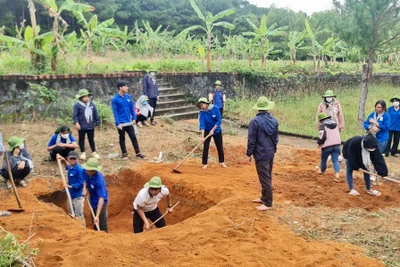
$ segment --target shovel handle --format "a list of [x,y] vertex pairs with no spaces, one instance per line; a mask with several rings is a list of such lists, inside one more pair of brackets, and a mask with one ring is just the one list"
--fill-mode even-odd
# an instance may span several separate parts
[[[92,207],[88,198],[86,196],[85,199],[86,199],[91,213],[93,220],[95,219],[95,215]],[[100,228],[98,223],[95,224],[95,225],[97,229],[97,231],[100,231]]]
[[379,185],[379,177],[382,177],[377,174],[369,172],[360,168],[359,170],[360,170],[365,173],[373,176],[376,176],[376,180],[375,182],[378,187]]
[[206,140],[210,137],[213,136],[209,134],[209,135],[206,136],[204,140],[198,143],[192,150],[192,151],[189,152],[183,159],[174,169],[180,168],[179,167],[193,152]]
[[[157,219],[149,226],[150,228],[163,218],[168,214],[168,209],[162,216]],[[179,200],[178,202],[171,208],[175,208],[179,203]]]
[[20,200],[19,195],[16,188],[10,165],[8,154],[8,150],[6,147],[5,151],[6,150],[4,154],[5,154],[5,158],[8,171],[10,181],[12,185],[14,194],[17,200],[19,208],[22,209],[23,209],[23,207]]
[[[75,214],[74,209],[72,203],[71,194],[70,196],[69,188],[67,186],[64,186],[65,190],[67,195],[69,208],[70,208],[71,216],[74,217],[75,217]],[[64,174],[63,168],[62,167],[61,160],[59,159],[57,159],[59,170],[60,171],[63,182],[64,185],[66,185],[66,180]]]

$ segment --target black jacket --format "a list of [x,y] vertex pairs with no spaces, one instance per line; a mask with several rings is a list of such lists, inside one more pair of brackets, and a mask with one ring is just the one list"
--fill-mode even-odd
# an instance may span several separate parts
[[[364,166],[362,159],[362,150],[361,143],[364,137],[360,136],[354,136],[346,141],[343,147],[343,157],[348,160],[351,170],[355,170],[362,169],[367,170],[366,166]],[[378,175],[383,176],[388,176],[388,169],[384,159],[380,151],[379,151],[377,147],[374,151],[370,152],[371,161],[377,171]]]

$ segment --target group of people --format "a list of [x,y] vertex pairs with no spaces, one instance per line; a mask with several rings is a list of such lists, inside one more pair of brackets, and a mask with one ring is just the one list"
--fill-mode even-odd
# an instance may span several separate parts
[[[400,112],[399,107],[400,97],[397,95],[390,99],[392,106],[387,109],[385,100],[378,100],[375,104],[375,111],[370,114],[364,122],[364,127],[367,133],[363,136],[355,136],[346,141],[343,147],[343,156],[345,160],[346,170],[346,180],[350,191],[349,195],[360,195],[353,187],[353,171],[362,170],[364,174],[365,185],[367,193],[374,196],[378,196],[382,193],[371,188],[371,181],[376,177],[369,175],[373,171],[378,175],[383,177],[388,175],[388,169],[384,157],[390,154],[395,157],[399,156],[398,149],[400,134]],[[327,91],[322,97],[323,99],[318,108],[316,116],[317,120],[317,126],[319,130],[319,137],[317,141],[318,146],[321,150],[321,159],[319,172],[322,174],[326,171],[326,164],[329,156],[331,157],[335,176],[335,182],[341,182],[340,175],[340,161],[339,163],[341,141],[340,134],[344,128],[344,118],[340,103],[331,89]]]

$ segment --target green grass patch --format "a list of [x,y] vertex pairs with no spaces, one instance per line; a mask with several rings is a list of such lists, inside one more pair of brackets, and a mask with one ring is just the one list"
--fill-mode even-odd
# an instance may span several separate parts
[[[300,95],[284,95],[274,99],[269,98],[275,102],[275,106],[271,113],[278,119],[280,131],[304,135],[317,137],[318,133],[316,126],[315,119],[317,108],[322,99],[320,94],[315,93]],[[342,134],[342,142],[356,135],[361,135],[365,132],[357,127],[358,110],[358,106],[360,95],[360,88],[344,88],[333,91],[337,94],[337,98],[341,103],[345,119],[345,128]],[[224,115],[230,118],[237,120],[241,123],[246,124],[256,115],[256,111],[251,108],[256,103],[256,98],[251,99],[228,99]],[[392,96],[398,93],[398,88],[386,85],[371,85],[366,106],[366,116],[373,112],[376,100],[385,100],[389,108],[391,104],[389,101]]]

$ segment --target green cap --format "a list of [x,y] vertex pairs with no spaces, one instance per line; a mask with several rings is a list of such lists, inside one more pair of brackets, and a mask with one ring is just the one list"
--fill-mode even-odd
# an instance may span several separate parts
[[100,170],[102,170],[102,166],[99,166],[99,163],[97,159],[95,158],[89,158],[86,163],[81,166],[86,170],[102,171]]
[[400,100],[400,96],[398,95],[393,96],[390,100],[390,102],[393,102],[395,99]]
[[336,97],[336,96],[333,92],[332,90],[327,90],[323,96],[322,95],[323,98],[328,97]]
[[220,80],[217,80],[214,84],[214,85],[218,85],[222,86],[222,84]]
[[91,95],[93,95],[86,89],[80,89],[78,93],[75,97],[77,99],[79,99],[84,96]]
[[9,145],[8,149],[9,151],[13,151],[13,149],[21,145],[24,141],[24,139],[17,136],[13,136],[8,139],[8,147]]
[[322,112],[318,115],[318,120],[321,121],[321,120],[330,119],[331,117],[332,116],[328,116],[326,113]]
[[149,182],[148,182],[143,186],[146,188],[161,188],[162,186],[162,181],[160,177],[156,176],[155,176],[151,178]]
[[205,97],[203,97],[199,99],[197,103],[197,105],[198,107],[200,103],[204,103],[209,104],[209,100]]
[[253,107],[253,109],[262,111],[265,110],[269,110],[273,108],[274,106],[274,102],[270,101],[267,97],[263,96],[259,97],[256,103]]

